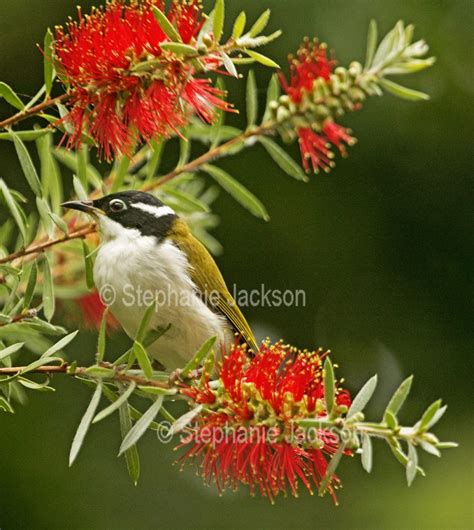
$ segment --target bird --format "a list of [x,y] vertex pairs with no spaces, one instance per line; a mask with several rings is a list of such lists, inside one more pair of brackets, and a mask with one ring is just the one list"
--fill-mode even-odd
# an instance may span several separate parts
[[168,369],[174,370],[182,368],[209,338],[216,336],[216,347],[227,348],[237,333],[248,346],[250,352],[257,353],[258,347],[251,328],[231,294],[215,261],[203,244],[193,236],[187,223],[152,193],[130,190],[110,194],[94,200],[76,200],[63,203],[62,207],[87,213],[95,219],[99,227],[100,241],[94,265],[94,281],[102,299],[130,338],[135,338],[149,306],[153,303],[155,307],[150,318],[148,331],[166,330],[161,337],[147,348],[148,353]]

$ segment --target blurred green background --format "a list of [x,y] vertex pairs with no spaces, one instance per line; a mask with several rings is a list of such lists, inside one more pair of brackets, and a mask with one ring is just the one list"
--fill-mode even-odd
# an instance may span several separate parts
[[[284,338],[301,347],[330,346],[350,389],[354,391],[376,371],[380,376],[380,388],[369,413],[376,416],[401,379],[413,372],[417,377],[403,418],[413,422],[427,405],[440,396],[449,404],[448,414],[437,429],[442,439],[460,441],[460,449],[444,452],[441,461],[424,453],[422,463],[429,475],[407,489],[403,470],[381,443],[376,446],[374,471],[366,476],[357,458],[345,460],[339,471],[345,486],[339,493],[340,506],[301,492],[301,499],[279,498],[275,507],[242,491],[219,498],[213,489],[204,487],[190,467],[180,474],[172,447],[160,445],[150,433],[141,443],[142,479],[137,488],[131,486],[123,463],[116,458],[119,440],[117,418],[111,418],[93,429],[73,470],[67,468],[67,455],[73,434],[90,397],[88,389],[75,381],[56,379],[57,394],[35,394],[30,404],[13,415],[0,415],[0,529],[5,530],[32,529],[259,529],[308,528],[467,529],[473,527],[472,380],[472,231],[473,5],[472,1],[354,0],[269,0],[262,2],[227,0],[228,23],[244,8],[253,20],[265,7],[272,7],[271,29],[283,28],[284,35],[266,51],[281,63],[305,35],[317,35],[335,49],[341,64],[364,57],[368,19],[375,17],[383,34],[400,18],[415,24],[417,37],[425,37],[438,61],[434,68],[408,79],[407,84],[432,94],[431,102],[414,104],[388,96],[368,101],[364,110],[345,119],[359,140],[347,159],[340,159],[332,175],[314,176],[307,186],[285,177],[258,146],[220,163],[263,199],[273,219],[267,225],[250,216],[223,193],[215,206],[223,221],[215,233],[226,249],[218,261],[229,283],[245,288],[306,289],[307,307],[246,309],[247,315],[260,334]],[[23,94],[32,94],[42,81],[42,60],[34,44],[41,42],[46,27],[61,23],[75,11],[76,0],[2,0],[0,23],[0,78]],[[0,144],[1,176],[12,183],[23,179],[11,145]],[[73,351],[87,364],[94,349],[95,336],[85,334]],[[243,108],[243,83],[229,83],[232,101]],[[262,103],[269,72],[262,68],[258,73]],[[96,2],[83,1],[84,9]]]

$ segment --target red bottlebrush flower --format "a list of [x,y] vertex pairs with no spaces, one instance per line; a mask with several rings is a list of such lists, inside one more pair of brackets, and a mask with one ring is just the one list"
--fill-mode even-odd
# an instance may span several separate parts
[[338,148],[341,154],[345,155],[346,151],[343,142],[348,145],[352,145],[355,143],[355,139],[349,133],[347,129],[330,120],[327,120],[324,125],[323,132],[327,139],[331,143]]
[[[327,461],[324,455],[332,455],[337,449],[339,441],[335,435],[320,429],[310,439],[296,425],[294,420],[325,415],[322,373],[322,360],[326,354],[320,350],[316,352],[300,351],[280,343],[273,345],[263,344],[258,355],[251,359],[247,357],[245,347],[236,345],[222,363],[219,373],[218,385],[211,385],[206,381],[197,385],[183,388],[182,392],[196,402],[206,404],[206,408],[191,426],[191,432],[182,439],[180,447],[186,447],[187,451],[182,458],[183,463],[190,460],[197,461],[201,466],[203,475],[209,482],[214,481],[220,492],[227,487],[235,488],[240,484],[247,484],[252,494],[258,491],[273,502],[277,494],[289,491],[296,497],[299,483],[312,493],[313,487],[318,488],[327,470]],[[346,390],[338,390],[336,402],[340,406],[349,406],[351,401]],[[335,500],[335,489],[339,484],[337,477],[332,477],[328,490]]]
[[334,156],[330,149],[326,138],[322,135],[317,133],[308,127],[299,127],[297,131],[302,159],[303,166],[306,172],[310,172],[310,161],[314,172],[318,172],[320,168],[327,172],[334,166],[334,162],[331,160]]
[[290,79],[289,83],[285,80],[284,74],[280,75],[280,82],[283,88],[293,102],[300,103],[305,93],[311,92],[313,88],[313,84],[316,79],[321,78],[328,80],[336,62],[327,58],[327,45],[319,43],[315,38],[312,42],[307,39],[303,43],[297,52],[296,57],[289,55]]
[[[98,291],[94,291],[75,300],[81,312],[85,326],[91,328],[98,329],[101,324],[106,307],[102,301]],[[118,322],[109,311],[107,318],[107,325],[110,329],[114,329],[118,328]]]
[[[129,154],[134,143],[168,136],[186,123],[192,110],[206,121],[212,121],[215,108],[229,110],[230,106],[218,97],[224,94],[209,86],[207,79],[195,79],[196,70],[191,61],[161,49],[160,45],[169,40],[155,18],[153,8],[165,9],[163,0],[110,0],[104,8],[93,9],[90,15],[83,16],[79,8],[79,20],[57,28],[54,55],[59,76],[67,88],[69,113],[63,119],[73,130],[68,142],[69,147],[78,146],[84,133],[90,135],[97,144],[102,155],[109,159],[115,154]],[[173,0],[167,17],[177,29],[184,43],[193,45],[203,22],[200,0]],[[222,63],[211,56],[200,59],[206,70],[215,70]]]

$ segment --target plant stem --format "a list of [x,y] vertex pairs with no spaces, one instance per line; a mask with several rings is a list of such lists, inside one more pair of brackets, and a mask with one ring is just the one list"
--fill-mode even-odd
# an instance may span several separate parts
[[33,116],[38,115],[46,109],[58,103],[62,102],[68,98],[68,94],[63,94],[54,98],[51,98],[32,107],[28,109],[23,110],[4,120],[0,122],[0,129],[4,129],[16,124],[21,121]]

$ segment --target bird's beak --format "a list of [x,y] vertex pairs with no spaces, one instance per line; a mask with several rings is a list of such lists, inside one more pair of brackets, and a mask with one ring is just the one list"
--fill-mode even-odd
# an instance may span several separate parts
[[100,209],[94,206],[93,201],[87,200],[80,201],[70,201],[62,203],[61,206],[64,208],[72,209],[84,212],[93,215],[104,215],[104,212]]

